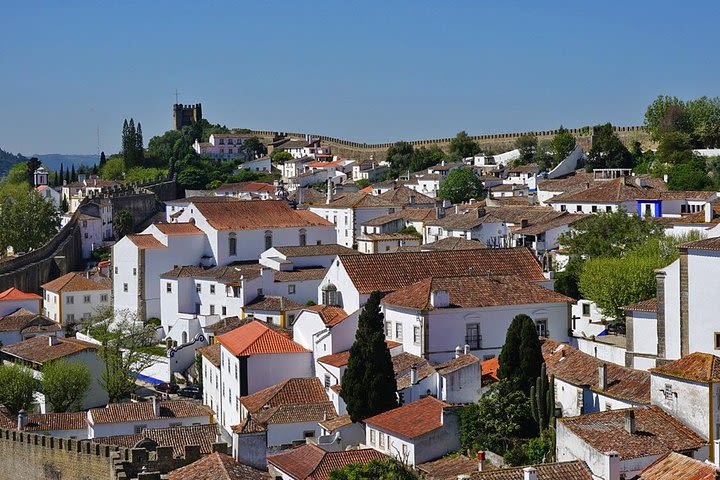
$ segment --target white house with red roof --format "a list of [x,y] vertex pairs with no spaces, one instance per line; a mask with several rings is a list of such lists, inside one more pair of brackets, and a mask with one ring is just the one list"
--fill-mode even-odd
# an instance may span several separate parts
[[41,197],[52,203],[56,208],[60,207],[62,197],[60,192],[53,188],[48,185],[39,185],[35,187],[35,189]]
[[88,319],[100,309],[111,307],[112,303],[112,283],[109,278],[88,272],[70,272],[40,286],[44,293],[44,303],[43,314],[52,320],[70,326],[79,324]]
[[374,460],[381,460],[387,458],[384,454],[372,449],[357,449],[341,451],[329,452],[315,445],[309,444],[268,457],[269,471],[275,480],[328,480],[330,472],[343,468],[350,464],[364,464]]
[[402,462],[412,466],[432,460],[459,449],[459,421],[457,413],[450,405],[431,396],[424,398],[369,418],[365,419],[366,431],[365,444],[371,448],[397,459]]
[[37,314],[41,313],[42,297],[36,294],[24,292],[14,287],[11,287],[6,290],[0,292],[0,316],[4,316],[14,312],[20,309],[24,309]]
[[312,376],[312,352],[292,340],[287,334],[281,333],[257,320],[215,338],[220,345],[220,398],[217,413],[220,424],[228,431],[241,420],[239,398],[254,393],[290,378]]
[[507,330],[514,317],[523,314],[530,316],[535,323],[539,335],[563,341],[568,339],[569,313],[572,299],[541,286],[535,282],[510,275],[499,275],[485,274],[473,276],[429,277],[397,290],[383,298],[382,302],[386,325],[386,338],[403,344],[403,350],[438,362],[451,359],[457,348],[463,349],[466,344],[471,353],[480,358],[486,359],[499,354],[504,344]]
[[251,181],[247,182],[235,183],[221,185],[214,192],[215,196],[220,196],[236,198],[243,200],[266,200],[275,198],[277,188],[273,184]]

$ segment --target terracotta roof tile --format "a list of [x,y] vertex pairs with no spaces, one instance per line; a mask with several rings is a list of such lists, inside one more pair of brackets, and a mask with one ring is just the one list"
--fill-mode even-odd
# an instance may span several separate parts
[[691,242],[684,243],[678,246],[681,249],[704,250],[720,250],[720,237],[714,237],[712,238],[708,238]]
[[324,267],[306,267],[302,268],[298,268],[287,271],[274,271],[274,282],[297,282],[313,280],[321,280],[326,274],[328,269]]
[[168,475],[168,480],[266,480],[269,478],[266,472],[263,472],[238,462],[234,459],[227,455],[216,452],[188,465],[172,471]]
[[[91,415],[93,424],[108,424],[150,420],[156,418],[153,412],[153,406],[151,402],[141,402],[133,403],[119,403],[109,404],[107,407],[90,409],[89,414]],[[213,413],[209,407],[182,400],[171,400],[169,401],[160,401],[160,418],[210,417]]]
[[272,184],[259,182],[250,181],[248,182],[230,183],[224,184],[217,188],[215,192],[267,192],[274,193],[276,188]]
[[209,361],[216,367],[220,367],[221,363],[221,359],[220,344],[215,342],[214,344],[197,349],[199,353]]
[[[416,468],[426,476],[422,477],[426,480],[457,480],[459,475],[468,474],[478,470],[478,461],[463,455],[450,455],[434,461],[417,465]],[[485,468],[490,468],[489,462],[486,461]]]
[[720,357],[708,353],[694,352],[679,359],[650,369],[650,372],[672,377],[676,377],[705,383],[710,382],[716,382],[720,381]]
[[48,332],[55,331],[62,329],[61,325],[40,314],[35,313],[23,308],[21,308],[10,314],[0,318],[0,332],[25,332],[36,331],[40,332],[44,331]]
[[373,449],[346,450],[328,453],[315,445],[307,444],[297,448],[278,454],[268,456],[268,463],[298,480],[327,480],[331,471],[345,467],[352,463],[366,463],[372,460],[380,460],[388,457]]
[[267,311],[276,312],[292,310],[299,310],[303,308],[303,305],[297,303],[291,300],[281,296],[260,296],[245,305],[245,310],[256,311]]
[[436,371],[425,358],[420,357],[407,352],[403,352],[391,357],[391,359],[396,380],[398,391],[407,388],[411,387],[411,368],[416,367],[416,381],[419,381],[436,373]]
[[26,293],[14,287],[10,287],[2,292],[0,292],[0,301],[26,300],[39,300],[43,298],[37,294],[31,293]]
[[442,427],[441,419],[443,407],[450,405],[431,396],[424,398],[369,418],[364,421],[367,425],[378,428],[387,432],[411,439],[425,434]]
[[288,353],[305,353],[310,351],[300,345],[292,341],[287,335],[277,332],[261,322],[255,321],[250,323],[215,338],[219,342],[235,356],[245,356],[261,354]]
[[624,310],[629,311],[648,312],[657,313],[657,301],[656,297],[651,299],[646,300],[633,304],[624,307]]
[[329,255],[352,254],[360,254],[360,252],[338,244],[322,244],[318,245],[292,246],[278,246],[273,248],[287,257],[325,256]]
[[[606,362],[565,344],[560,344],[546,339],[541,346],[548,374],[553,374],[557,378],[577,386],[587,386],[591,389],[608,396],[639,404],[650,404],[650,373],[642,370],[637,370]],[[598,368],[603,365],[607,366],[607,385],[604,390],[600,390]]]
[[661,457],[644,469],[637,478],[639,480],[716,480],[720,474],[720,470],[716,466],[687,456],[676,452],[671,452],[666,455]]
[[424,279],[406,287],[397,290],[383,298],[382,303],[392,305],[421,310],[432,310],[439,307],[434,307],[431,303],[433,291],[447,291],[449,295],[450,306],[443,308],[471,308],[510,305],[568,302],[575,302],[572,299],[552,290],[543,287],[534,282],[507,275],[494,277],[480,276],[446,277]]
[[[39,335],[23,341],[3,347],[2,352],[6,354],[32,363],[41,364],[76,354],[85,350],[97,350],[98,346],[94,344],[72,338],[53,337],[49,337],[45,335]],[[50,338],[55,344],[50,345]]]
[[[654,405],[649,407],[639,407],[628,409],[612,410],[558,419],[564,426],[594,449],[601,452],[617,451],[623,460],[666,454],[671,451],[684,452],[697,449],[706,445],[707,441],[658,407]],[[636,428],[636,433],[632,434],[625,430],[625,419],[630,410],[634,411]]]
[[441,251],[464,250],[471,250],[484,249],[489,248],[484,244],[475,240],[469,240],[458,237],[448,237],[427,244],[421,245],[420,248],[423,251]]
[[349,415],[345,414],[347,415],[338,416],[332,419],[326,420],[319,422],[322,427],[326,430],[331,432],[339,428],[349,425],[353,423]]
[[[532,465],[536,470],[537,480],[591,480],[594,478],[590,469],[584,461],[574,461]],[[470,475],[471,480],[523,480],[524,476],[523,467],[517,467],[515,468],[507,468],[484,472],[475,472]]]
[[391,203],[404,205],[425,204],[434,205],[436,200],[417,191],[404,186],[400,186],[398,187],[387,191],[379,195],[378,197]]
[[140,249],[161,249],[167,247],[163,243],[151,234],[130,234],[125,236]]
[[169,236],[182,235],[201,235],[205,233],[197,227],[191,223],[158,223],[153,225],[164,234]]
[[202,203],[194,204],[199,213],[204,216],[212,228],[219,230],[241,230],[272,229],[296,227],[333,226],[332,223],[310,212],[292,209],[284,200],[251,200],[247,201],[224,203]]
[[471,354],[463,354],[458,357],[452,359],[435,366],[436,369],[440,375],[446,375],[453,372],[474,364],[480,362],[479,358]]
[[328,401],[319,403],[297,404],[281,405],[260,411],[253,415],[253,420],[264,426],[271,424],[287,424],[296,423],[317,422],[334,418],[337,414],[332,402]]
[[328,401],[328,396],[319,378],[315,377],[309,378],[292,378],[280,383],[246,396],[240,398],[240,403],[252,414],[259,412],[264,408],[273,408],[281,405],[300,404],[310,404],[323,403]]
[[[341,367],[347,365],[350,351],[348,350],[324,356],[317,359],[317,361],[329,365],[336,367]],[[386,340],[386,345],[387,343],[389,349],[397,347],[401,345],[400,343]]]
[[305,310],[311,311],[319,314],[320,318],[327,327],[331,327],[340,323],[348,317],[348,314],[341,307],[319,304],[321,305],[315,305],[305,308]]
[[377,217],[362,223],[363,226],[379,226],[399,220],[414,221],[427,221],[437,219],[437,212],[435,208],[406,208],[390,214]]
[[394,291],[434,275],[439,276],[466,275],[473,272],[485,274],[490,271],[493,275],[515,275],[530,280],[546,281],[540,265],[530,250],[526,248],[511,248],[509,249],[491,249],[427,252],[411,252],[365,255],[340,256],[341,261],[350,279],[361,294],[377,290],[385,292]]
[[493,358],[483,361],[481,365],[482,370],[483,384],[485,383],[485,377],[488,377],[496,381],[500,381],[497,372],[499,368],[499,357],[493,357]]
[[641,187],[634,183],[634,177],[624,177],[616,179],[603,181],[597,181],[594,185],[587,189],[578,191],[565,193],[552,198],[545,203],[589,202],[598,202],[615,203],[655,197],[656,193],[652,192],[653,188],[649,186]]
[[176,457],[184,455],[184,447],[187,445],[196,445],[200,447],[200,454],[205,455],[212,453],[212,445],[217,441],[218,429],[217,424],[206,424],[204,425],[192,425],[163,428],[144,428],[139,434],[125,435],[119,435],[95,438],[92,441],[96,443],[115,445],[126,448],[132,448],[140,441],[146,439],[152,440],[159,446],[173,446],[173,453]]
[[[38,414],[28,414],[27,423],[23,431],[49,431],[72,430],[80,430],[87,429],[87,415],[85,411],[79,412],[54,413]],[[17,422],[17,416],[14,421]]]
[[395,203],[367,192],[352,192],[339,195],[327,205],[324,201],[317,202],[313,204],[314,206],[328,208],[358,208],[369,207],[373,208],[382,207],[397,207],[402,205],[399,202]]
[[56,293],[61,292],[87,291],[102,290],[110,290],[112,286],[110,279],[96,275],[87,278],[86,272],[70,272],[56,279],[42,285],[41,286],[44,290]]

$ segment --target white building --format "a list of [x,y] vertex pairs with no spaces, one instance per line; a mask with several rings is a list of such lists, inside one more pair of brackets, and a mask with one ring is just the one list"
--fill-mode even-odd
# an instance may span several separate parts
[[70,326],[79,324],[89,319],[101,309],[112,306],[112,283],[110,279],[93,273],[87,272],[71,272],[42,285],[44,292],[44,303],[43,314],[50,319]]
[[[106,404],[108,400],[108,395],[101,385],[102,374],[106,371],[104,363],[97,355],[97,345],[72,338],[63,338],[55,336],[38,335],[32,338],[4,347],[1,352],[6,360],[28,367],[36,379],[40,380],[42,376],[42,367],[50,362],[59,360],[82,363],[88,367],[91,379],[90,387],[80,405],[81,410]],[[34,397],[42,413],[49,411],[44,394],[38,392]]]
[[197,139],[192,147],[198,154],[210,157],[214,159],[233,159],[238,157],[242,150],[243,143],[253,135],[247,134],[219,133],[214,133],[209,136],[209,141],[201,143]]
[[446,403],[429,396],[415,402],[404,405],[378,415],[365,419],[366,429],[366,445],[411,466],[433,460],[460,448],[459,437],[459,420],[456,412]]
[[314,444],[308,444],[280,453],[268,456],[268,469],[272,477],[276,480],[302,480],[320,478],[327,478],[327,473],[351,464],[364,464],[374,460],[381,460],[387,458],[387,456],[373,449],[356,449],[340,451],[327,451]]
[[41,197],[52,203],[58,210],[60,207],[62,197],[59,191],[45,184],[34,187],[35,189]]
[[56,336],[62,337],[65,333],[62,324],[54,321],[40,314],[28,310],[24,308],[19,308],[13,312],[0,317],[0,343],[4,346],[11,345],[39,335]]
[[267,200],[275,198],[277,188],[273,184],[258,182],[242,182],[238,183],[233,183],[225,184],[216,189],[214,193],[217,196],[222,196],[238,198],[242,200],[255,200],[253,199]]
[[69,209],[67,213],[74,213],[84,199],[92,194],[97,194],[101,192],[105,189],[111,188],[120,185],[118,182],[101,180],[94,176],[88,178],[83,178],[75,182],[63,185],[61,190],[62,198],[66,199],[68,203]]
[[571,299],[539,285],[534,281],[507,275],[480,274],[481,276],[430,277],[397,290],[383,298],[382,302],[386,325],[386,339],[402,343],[404,351],[439,362],[451,359],[457,346],[468,345],[471,353],[484,360],[499,354],[504,344],[508,327],[515,316],[522,314],[530,316],[535,323],[539,335],[561,341],[567,340]]
[[0,293],[0,316],[4,316],[14,312],[20,309],[24,309],[37,314],[41,313],[43,297],[33,293],[26,293],[14,287],[10,287]]

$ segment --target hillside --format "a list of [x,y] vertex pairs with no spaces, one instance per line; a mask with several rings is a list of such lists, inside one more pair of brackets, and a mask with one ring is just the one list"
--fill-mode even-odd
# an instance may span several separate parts
[[27,158],[19,154],[16,155],[5,151],[0,148],[0,176],[4,176],[8,172],[11,167],[17,163],[29,160]]

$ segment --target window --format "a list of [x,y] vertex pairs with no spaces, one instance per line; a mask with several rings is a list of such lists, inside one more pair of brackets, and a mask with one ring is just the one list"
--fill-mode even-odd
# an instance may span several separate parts
[[288,285],[288,294],[295,294],[295,285]]
[[239,377],[238,365],[239,364],[235,363],[235,376],[237,380]]
[[268,230],[269,231],[265,231],[265,250],[271,249],[273,244],[272,235],[272,231]]
[[577,205],[576,208],[576,212],[582,212],[582,207],[581,205]]
[[266,317],[266,321],[268,324],[272,324],[273,322],[273,318],[272,316],[268,316]]
[[402,340],[403,334],[403,327],[402,323],[396,323],[395,326],[395,332],[396,340]]
[[379,447],[384,448],[385,444],[385,434],[381,432],[379,434]]
[[124,292],[128,292],[128,285],[127,283],[123,283],[123,290]]
[[67,314],[66,316],[66,320],[69,322],[73,322],[75,318],[74,314]]
[[590,304],[588,303],[583,303],[582,306],[582,315],[585,316],[590,316]]
[[103,302],[108,302],[108,294],[101,294],[100,301]]
[[137,434],[141,434],[144,429],[148,426],[144,424],[134,425],[134,433]]
[[263,296],[263,290],[262,288],[258,288],[257,291],[257,295],[259,296]]
[[541,320],[536,320],[535,322],[538,335],[538,336],[543,337],[547,337],[548,335],[547,324],[547,320],[543,319]]
[[210,294],[215,294],[215,285],[211,284],[210,287]]
[[91,302],[91,296],[89,295],[84,295],[83,299],[83,303],[87,304]]
[[303,437],[304,439],[308,438],[312,438],[315,436],[315,432],[312,430],[308,430],[310,431],[304,431],[303,433]]
[[222,306],[221,311],[221,313],[224,317],[227,313],[227,311],[225,306]]
[[398,393],[398,402],[400,406],[404,405],[404,391],[402,391]]
[[182,332],[181,338],[181,342],[182,344],[186,344],[187,342],[187,332]]
[[136,276],[137,272],[137,268],[133,268],[133,276]]
[[591,208],[591,210],[594,214],[595,213],[598,211],[598,207],[595,205],[594,204]]
[[608,213],[612,212],[612,207],[610,206],[606,206],[606,212]]
[[295,319],[295,315],[293,314],[289,314],[287,318],[288,318],[288,324],[292,325],[293,324]]
[[385,322],[385,336],[388,338],[392,338],[392,323],[390,322]]
[[370,443],[371,445],[375,445],[376,441],[376,432],[374,429],[370,429]]
[[470,346],[470,348],[475,350],[481,348],[481,342],[482,336],[480,335],[480,331],[479,324],[466,324],[466,332],[465,343]]
[[172,293],[172,286],[171,282],[167,282],[166,285],[166,292],[168,293]]
[[331,379],[329,374],[325,374],[324,379],[324,384],[325,388],[329,388],[331,385]]
[[215,313],[215,305],[210,305],[210,315],[214,315]]
[[306,230],[304,229],[300,229],[299,232],[299,245],[301,246],[305,246],[306,244],[307,239]]
[[421,330],[419,326],[414,326],[413,331],[413,340],[414,344],[419,345],[421,341]]
[[229,256],[235,256],[237,253],[237,239],[235,234],[231,233],[229,236],[228,242]]
[[720,332],[715,332],[714,335],[714,342],[715,348],[716,350],[720,350]]
[[197,293],[201,293],[202,289],[201,285],[202,284],[198,283],[196,285],[196,291]]
[[67,296],[66,299],[66,304],[74,304],[74,297],[72,296]]
[[114,267],[114,272],[117,276],[119,269],[118,271],[118,267]]

